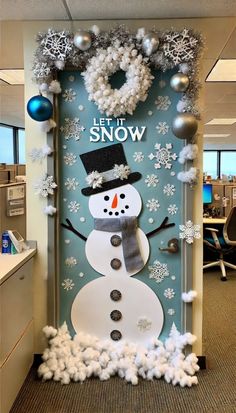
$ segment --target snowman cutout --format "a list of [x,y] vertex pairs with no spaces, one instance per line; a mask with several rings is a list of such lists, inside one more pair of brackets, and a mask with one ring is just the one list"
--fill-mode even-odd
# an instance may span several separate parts
[[83,332],[97,337],[101,339],[109,338],[114,341],[126,340],[145,345],[153,337],[159,337],[162,330],[164,319],[163,309],[158,298],[151,288],[141,281],[130,277],[140,272],[147,263],[150,252],[148,238],[161,230],[176,225],[167,223],[167,216],[160,226],[146,235],[138,226],[137,220],[142,208],[142,201],[139,193],[132,184],[141,178],[141,174],[137,172],[131,172],[128,166],[122,144],[116,144],[80,155],[83,164],[88,175],[86,179],[90,186],[81,190],[84,196],[89,196],[89,210],[94,219],[94,229],[87,238],[74,228],[71,222],[67,219],[63,227],[71,231],[86,242],[85,251],[87,259],[92,268],[103,276],[91,281],[80,290],[73,301],[71,312],[71,321],[76,332]]

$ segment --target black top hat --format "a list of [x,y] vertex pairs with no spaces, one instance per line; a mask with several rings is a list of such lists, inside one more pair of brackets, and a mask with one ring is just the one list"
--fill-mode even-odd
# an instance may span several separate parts
[[114,144],[106,147],[82,154],[80,156],[83,164],[88,175],[95,171],[96,171],[102,175],[100,176],[104,176],[104,181],[101,186],[95,188],[91,187],[83,188],[82,193],[86,196],[92,195],[98,193],[117,187],[127,184],[131,184],[139,180],[142,175],[138,172],[130,172],[127,177],[127,179],[123,179],[114,177],[108,172],[112,171],[115,165],[127,165],[127,162],[122,144]]

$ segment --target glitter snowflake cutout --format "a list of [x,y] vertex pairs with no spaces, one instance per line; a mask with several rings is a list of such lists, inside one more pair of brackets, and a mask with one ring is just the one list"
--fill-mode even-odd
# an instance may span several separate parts
[[69,37],[67,32],[63,30],[64,31],[56,31],[52,29],[49,29],[47,33],[43,39],[42,38],[41,45],[43,46],[43,50],[42,51],[43,55],[48,56],[53,60],[58,60],[63,61],[66,59],[67,55],[69,55],[72,50],[73,45],[72,41]]
[[170,197],[168,196],[173,196],[176,190],[174,185],[172,185],[168,183],[168,184],[165,185],[163,189],[163,193],[167,196]]
[[157,199],[151,198],[153,199],[148,200],[146,204],[146,206],[150,212],[157,211],[157,210],[160,206],[159,201]]
[[79,140],[81,136],[81,131],[82,133],[85,129],[85,127],[80,124],[80,119],[78,118],[71,119],[69,118],[65,118],[65,122],[64,126],[61,126],[60,129],[61,132],[64,133],[64,138],[67,140],[73,139],[76,141],[78,141]]
[[194,225],[192,221],[190,220],[188,220],[185,225],[179,225],[179,228],[181,232],[179,234],[180,239],[185,239],[188,244],[192,244],[194,240],[194,239],[198,239],[201,238],[200,229],[200,225]]
[[171,300],[170,299],[174,298],[175,294],[175,292],[173,288],[168,288],[164,290],[164,295],[167,299]]
[[78,202],[74,201],[70,201],[68,205],[68,210],[69,208],[70,212],[75,213],[77,213],[80,208],[80,204]]
[[148,188],[149,187],[156,187],[159,181],[158,177],[156,176],[158,175],[152,174],[151,175],[147,175],[145,181],[145,182]]
[[164,39],[164,55],[172,60],[176,65],[182,62],[191,61],[195,56],[195,50],[198,40],[189,33],[189,30],[185,29],[181,32],[172,32],[166,35]]
[[79,184],[79,182],[75,179],[77,178],[67,178],[64,184],[66,187],[68,191],[75,190],[76,190],[76,189]]
[[45,175],[39,179],[34,185],[34,189],[36,190],[35,194],[40,195],[45,198],[49,196],[54,194],[54,190],[57,186],[57,185],[54,181],[54,180],[53,176],[49,176]]
[[171,215],[175,215],[177,213],[178,209],[179,208],[175,205],[177,204],[170,204],[167,209],[169,214]]
[[70,103],[74,101],[76,97],[76,92],[71,88],[69,89],[65,89],[63,94],[62,95],[63,98],[65,102],[70,102]]
[[167,265],[168,264],[163,264],[161,263],[157,260],[155,260],[152,266],[148,266],[148,269],[150,273],[149,276],[150,279],[155,279],[157,283],[161,283],[162,282],[164,278],[169,276],[169,271]]
[[135,162],[139,163],[143,161],[144,160],[144,156],[142,152],[134,152],[133,157]]
[[155,170],[156,169],[160,169],[163,165],[166,169],[171,169],[172,165],[172,160],[176,160],[177,158],[177,154],[171,152],[172,147],[172,143],[166,143],[165,147],[161,147],[161,144],[157,143],[154,147],[156,150],[155,154],[152,153],[148,156],[150,160],[156,159],[156,163],[154,165]]
[[71,153],[66,153],[63,158],[64,159],[64,163],[69,166],[71,166],[77,162],[77,156],[75,154]]
[[158,125],[156,127],[158,134],[166,135],[168,133],[169,129],[169,125],[165,122],[158,122]]
[[72,290],[75,284],[74,284],[72,279],[66,278],[68,279],[64,279],[62,283],[63,284],[61,284],[64,289],[65,290],[67,291]]
[[66,266],[71,268],[77,265],[77,263],[78,263],[76,258],[72,256],[65,259],[65,264]]
[[142,316],[138,318],[137,325],[138,329],[142,332],[144,332],[150,330],[152,325],[152,321],[146,317],[144,316]]
[[160,96],[162,95],[158,96],[156,100],[155,101],[156,107],[158,110],[167,111],[169,108],[171,104],[171,100],[170,100],[169,96]]

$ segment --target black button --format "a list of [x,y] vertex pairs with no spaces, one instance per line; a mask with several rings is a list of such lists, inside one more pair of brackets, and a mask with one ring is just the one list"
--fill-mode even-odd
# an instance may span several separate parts
[[113,259],[112,259],[110,264],[112,268],[112,269],[116,270],[120,269],[121,265],[121,261],[119,259],[115,258]]
[[110,240],[110,241],[112,245],[113,246],[115,247],[120,245],[122,241],[120,236],[118,235],[113,235]]
[[113,330],[110,334],[111,339],[114,341],[119,341],[122,337],[122,336],[121,332],[117,330]]
[[114,301],[119,301],[121,299],[122,295],[120,291],[118,290],[112,290],[110,294],[110,298]]
[[122,313],[118,310],[113,310],[110,314],[111,319],[114,321],[119,321],[122,317]]

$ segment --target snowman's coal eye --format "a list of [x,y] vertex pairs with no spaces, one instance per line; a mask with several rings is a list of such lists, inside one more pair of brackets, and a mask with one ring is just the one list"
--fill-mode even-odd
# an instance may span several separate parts
[[109,199],[109,196],[105,195],[107,196],[104,196],[104,200],[107,201],[109,201],[110,197]]
[[120,194],[120,198],[123,199],[125,198],[125,194],[121,193],[123,194]]

